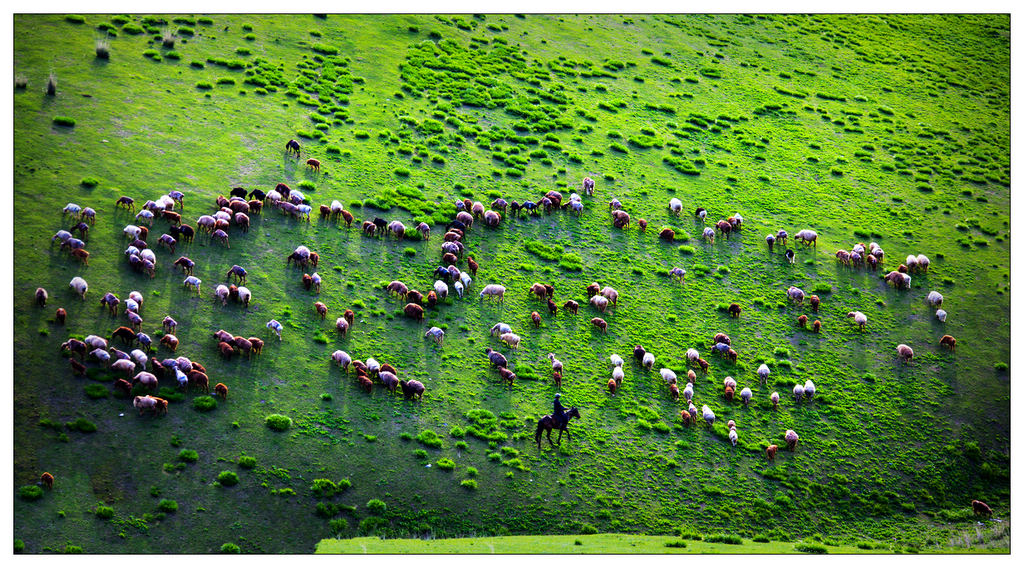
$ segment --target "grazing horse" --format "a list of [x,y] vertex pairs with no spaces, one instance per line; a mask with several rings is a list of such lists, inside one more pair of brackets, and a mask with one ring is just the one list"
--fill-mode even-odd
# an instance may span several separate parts
[[[569,421],[573,418],[582,418],[577,407],[572,407],[566,413],[566,423],[557,426],[555,418],[551,415],[546,415],[540,418],[538,422],[535,437],[539,450],[541,447],[542,432],[546,430],[547,438],[552,446],[559,445],[564,431],[567,439],[571,439],[571,435],[568,430]],[[558,443],[553,442],[551,438],[551,431],[557,427],[559,431]]]
[[315,172],[320,172],[320,161],[312,158],[311,158],[306,161],[307,166],[311,167]]
[[301,155],[300,154],[300,145],[296,140],[292,139],[287,142],[286,147],[286,153],[290,154],[293,150],[295,154],[297,156]]

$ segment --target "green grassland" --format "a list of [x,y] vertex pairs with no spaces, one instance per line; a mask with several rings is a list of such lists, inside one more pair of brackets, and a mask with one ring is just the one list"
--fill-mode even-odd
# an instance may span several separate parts
[[[832,547],[884,541],[890,550],[979,550],[970,500],[989,502],[1009,533],[1009,16],[815,16],[301,15],[129,16],[16,15],[14,19],[14,494],[49,470],[57,480],[53,490],[14,499],[14,535],[31,554],[79,547],[87,553],[217,552],[227,543],[246,553],[311,552],[323,538],[713,533],[791,543],[810,538]],[[89,378],[75,377],[58,347],[70,336],[105,335],[126,322],[98,306],[105,291],[125,298],[132,289],[144,293],[143,330],[153,335],[166,313],[178,320],[179,353],[201,362],[231,393],[212,410],[194,407],[198,393],[174,394],[167,417],[138,416],[125,398],[104,394],[114,377],[91,362]],[[303,191],[315,211],[309,224],[265,208],[248,233],[230,231],[230,250],[201,236],[171,254],[160,246],[154,279],[129,270],[121,228],[135,219],[113,204],[123,194],[141,203],[175,189],[185,192],[184,220],[191,224],[234,186],[270,190],[280,181]],[[472,228],[465,244],[481,267],[464,300],[443,301],[418,324],[380,286],[396,278],[425,293],[440,262],[439,241],[456,200],[537,199],[548,190],[576,191],[585,175],[598,182],[580,217],[560,212]],[[427,386],[422,402],[405,401],[378,388],[368,395],[328,360],[334,349],[385,362]],[[834,251],[871,240],[885,248],[887,270],[909,254],[927,254],[932,268],[899,293],[871,272],[837,266]],[[712,364],[696,381],[694,402],[716,411],[715,426],[684,427],[656,368],[684,371],[690,346]],[[532,438],[537,418],[551,411],[550,351],[564,363],[563,399],[582,408],[571,440],[539,452]],[[335,198],[357,217],[432,223],[431,241],[370,238],[314,214]],[[68,201],[97,209],[86,267],[49,244]],[[261,356],[222,361],[211,338],[217,329],[268,340]],[[233,263],[247,268],[253,304],[221,306],[211,295]],[[285,257],[300,244],[320,253],[321,294],[307,292]],[[765,233],[816,229],[818,247],[795,246],[796,264],[766,250]],[[608,396],[609,354],[627,357],[638,343],[658,357],[651,373],[629,360],[619,394]],[[742,232],[705,244],[693,210],[707,208],[708,224],[740,212]],[[581,313],[551,315],[526,291],[534,281],[555,285],[557,303],[576,299]],[[586,304],[585,286],[594,280],[619,290],[619,304],[601,316]],[[189,293],[170,263],[181,253],[196,261],[203,294]],[[519,377],[512,389],[500,384],[483,351],[500,348]],[[819,314],[786,303],[785,290],[793,284],[822,297]],[[800,446],[768,464],[762,452],[791,428],[800,434]],[[735,365],[709,353],[717,331],[729,334],[740,357]],[[725,375],[754,390],[750,407],[722,398]],[[487,333],[499,320],[511,324],[524,342],[513,352]],[[625,231],[612,228],[606,203],[617,197],[635,222]],[[949,318],[941,325],[924,299],[930,289],[943,293]],[[813,402],[794,403],[791,387],[811,378],[819,390]],[[338,338],[332,321],[349,307],[357,314],[349,337]],[[509,288],[503,303],[480,301],[478,291],[490,282]],[[822,320],[820,335],[796,327],[801,313]],[[431,324],[447,330],[443,349],[422,336]],[[91,285],[84,302],[67,287],[77,274]],[[271,413],[293,419],[283,433],[265,426]],[[911,366],[895,361],[900,342],[916,351]],[[280,343],[263,325],[274,317],[285,325]],[[51,292],[45,310],[32,304],[37,285]],[[863,333],[845,315],[854,309],[869,317]],[[302,143],[302,161],[283,152],[291,137]],[[958,338],[955,354],[937,346],[943,333]],[[731,447],[724,423],[736,420],[740,444]],[[773,373],[763,386],[754,372],[763,361]],[[606,336],[589,325],[598,314],[609,322]],[[688,270],[683,284],[668,278],[673,265]],[[735,320],[720,308],[732,301],[744,308]],[[666,207],[672,196],[685,204],[678,219]],[[676,228],[676,243],[657,239],[664,226]],[[52,321],[58,305],[69,311],[66,327]],[[330,307],[326,322],[315,316],[315,300]],[[310,156],[323,162],[319,174],[303,165]],[[767,399],[774,389],[784,396],[776,411]],[[168,227],[158,219],[150,243]],[[43,92],[52,73],[57,94]]]
[[[860,541],[849,545],[826,546],[817,541],[797,542],[776,542],[757,535],[756,540],[730,539],[720,534],[710,535],[708,541],[699,535],[663,536],[612,534],[577,535],[509,536],[428,540],[422,539],[382,539],[378,537],[360,537],[348,539],[327,539],[317,544],[317,554],[591,554],[899,554],[911,551],[877,542]],[[978,552],[997,553],[1008,553],[1008,548],[978,547]],[[963,552],[957,548],[931,549],[930,552]]]

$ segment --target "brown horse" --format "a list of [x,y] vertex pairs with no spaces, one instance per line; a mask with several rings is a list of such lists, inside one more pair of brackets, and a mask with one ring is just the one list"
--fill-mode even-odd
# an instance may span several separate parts
[[[573,418],[582,418],[577,407],[572,407],[566,413],[566,422],[560,426],[556,426],[555,419],[552,415],[546,415],[540,418],[538,422],[535,437],[539,450],[541,446],[542,431],[546,431],[547,438],[551,446],[560,445],[563,431],[568,439],[571,439],[571,435],[568,430],[569,421]],[[559,434],[557,445],[551,438],[551,433],[554,428],[558,428]]]

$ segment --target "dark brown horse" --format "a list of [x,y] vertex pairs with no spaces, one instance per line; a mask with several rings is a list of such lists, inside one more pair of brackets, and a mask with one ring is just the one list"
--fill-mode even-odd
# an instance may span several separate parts
[[300,144],[295,140],[293,139],[288,141],[286,145],[286,153],[294,152],[296,156],[300,156]]
[[[566,413],[566,422],[560,426],[556,426],[555,419],[552,415],[546,415],[539,419],[536,431],[535,437],[539,450],[541,447],[542,432],[546,430],[547,439],[552,446],[560,445],[563,431],[568,439],[571,439],[571,435],[568,430],[569,421],[573,418],[581,418],[580,413],[577,407],[572,407]],[[560,431],[557,444],[551,440],[551,431],[556,428]]]

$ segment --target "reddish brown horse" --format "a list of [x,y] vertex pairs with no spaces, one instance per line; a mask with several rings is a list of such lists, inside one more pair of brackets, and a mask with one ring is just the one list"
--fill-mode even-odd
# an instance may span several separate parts
[[[572,407],[566,413],[566,420],[564,424],[556,426],[555,419],[552,415],[545,415],[538,420],[535,437],[539,450],[541,447],[542,432],[546,431],[547,438],[551,446],[560,445],[562,434],[565,433],[567,439],[571,439],[571,435],[568,430],[569,421],[573,418],[582,418],[577,407]],[[560,431],[557,444],[551,440],[551,431],[556,428]]]

